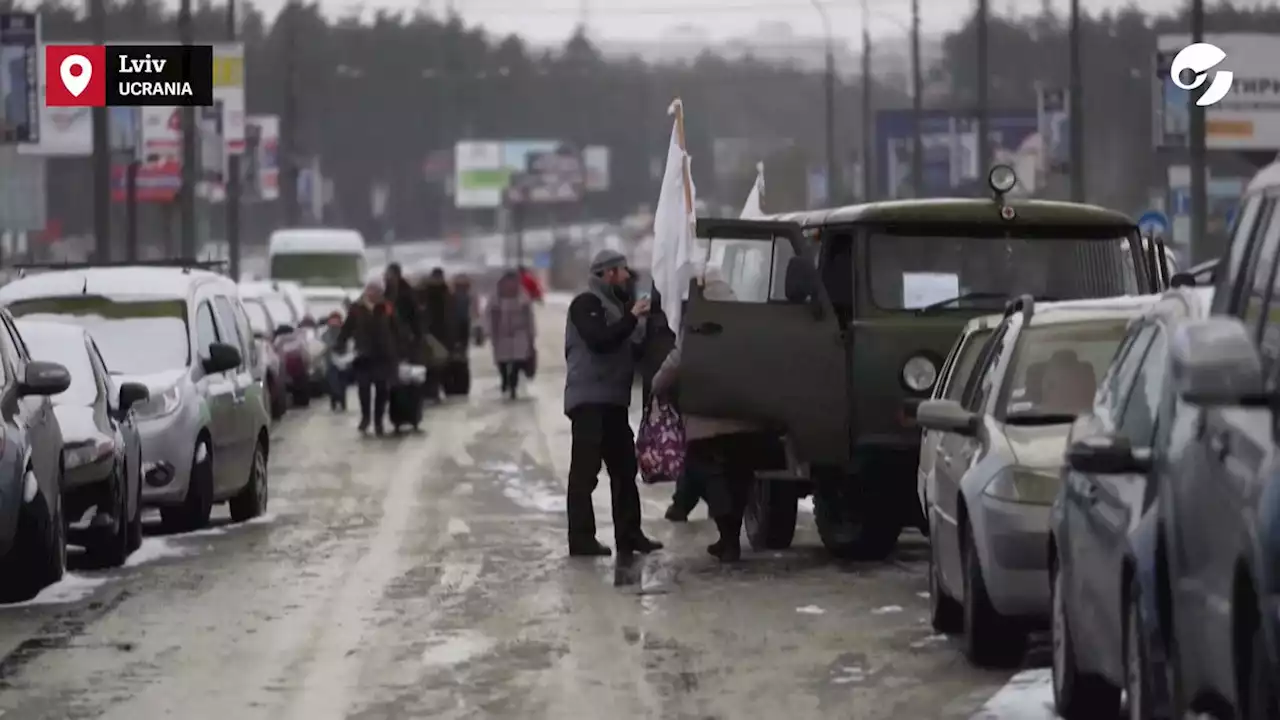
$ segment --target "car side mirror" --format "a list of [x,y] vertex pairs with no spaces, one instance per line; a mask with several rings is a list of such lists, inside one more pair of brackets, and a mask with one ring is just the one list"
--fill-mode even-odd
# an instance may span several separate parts
[[242,362],[241,354],[238,348],[232,345],[224,343],[212,343],[208,349],[208,356],[203,359],[202,366],[207,374],[214,374],[225,372],[239,367]]
[[1150,471],[1152,463],[1151,452],[1149,448],[1133,448],[1128,439],[1115,435],[1100,435],[1082,439],[1072,443],[1067,452],[1067,462],[1072,469],[1085,473],[1100,474],[1116,474],[1145,473]]
[[1251,334],[1238,318],[1223,316],[1215,316],[1208,319],[1186,323],[1175,332],[1171,346],[1172,382],[1180,397],[1186,402],[1201,406],[1224,406],[1267,407],[1271,405],[1271,395],[1265,391],[1261,359]]
[[937,399],[939,400],[926,400],[920,403],[916,410],[916,419],[918,424],[926,429],[960,434],[969,437],[976,436],[978,428],[978,415],[965,409],[957,401]]
[[44,361],[31,361],[26,364],[22,378],[18,385],[18,392],[20,397],[34,396],[51,396],[59,394],[67,390],[71,381],[70,373],[62,364]]
[[132,382],[124,382],[119,389],[118,413],[121,418],[126,416],[135,404],[148,400],[150,396],[149,388],[144,384]]
[[276,327],[274,334],[275,337],[292,334],[294,332],[294,328],[287,324],[281,324]]

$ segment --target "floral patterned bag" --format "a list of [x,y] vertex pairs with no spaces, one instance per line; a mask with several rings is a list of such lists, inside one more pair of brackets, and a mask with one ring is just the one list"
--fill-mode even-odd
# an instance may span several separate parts
[[655,396],[652,400],[649,411],[641,422],[636,442],[637,461],[642,481],[647,484],[676,481],[684,472],[686,445],[683,420],[672,404]]

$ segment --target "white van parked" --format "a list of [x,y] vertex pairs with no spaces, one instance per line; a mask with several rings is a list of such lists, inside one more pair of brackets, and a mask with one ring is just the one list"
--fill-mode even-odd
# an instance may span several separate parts
[[341,287],[358,293],[363,286],[367,272],[366,249],[362,235],[356,230],[331,228],[287,228],[274,231],[269,239],[269,281],[296,281],[305,290],[310,287]]

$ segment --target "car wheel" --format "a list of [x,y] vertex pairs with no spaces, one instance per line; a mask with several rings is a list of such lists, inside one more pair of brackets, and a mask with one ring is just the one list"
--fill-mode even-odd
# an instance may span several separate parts
[[1250,659],[1246,678],[1244,679],[1242,697],[1244,701],[1241,716],[1245,720],[1272,720],[1280,716],[1280,699],[1277,695],[1273,670],[1269,661],[1265,633],[1260,619],[1255,618],[1251,641]]
[[744,525],[752,549],[757,551],[785,549],[791,547],[797,524],[798,496],[795,489],[781,482],[766,480],[755,480],[744,515]]
[[989,597],[971,530],[967,530],[963,550],[964,593],[963,612],[964,638],[963,651],[970,662],[979,667],[1007,667],[1021,660],[1025,644],[1025,633],[1014,627],[1011,620],[1000,615],[994,608]]
[[308,407],[312,398],[308,388],[305,383],[292,393],[292,401],[294,406],[302,408]]
[[230,500],[229,507],[232,520],[236,522],[243,522],[259,516],[266,512],[269,499],[268,455],[265,443],[260,439],[255,449],[248,482],[244,488]]
[[191,469],[187,492],[182,504],[161,508],[162,522],[167,532],[189,532],[207,527],[212,510],[213,484],[213,458],[206,439],[198,441],[193,452]]
[[841,469],[822,471],[823,477],[816,478],[814,499],[815,521],[824,547],[834,556],[844,559],[869,560],[885,560],[892,552],[903,527],[897,509],[889,506],[890,501],[864,478],[848,477]]
[[130,552],[135,551],[141,547],[144,533],[143,520],[142,488],[144,479],[140,468],[135,471],[138,476],[134,510],[134,514],[128,524],[128,543]]
[[266,387],[269,393],[270,409],[270,413],[273,420],[279,420],[286,414],[288,407],[288,398],[283,388],[278,382],[275,376],[269,375],[267,378]]
[[[66,566],[66,527],[63,520],[60,495],[27,503],[20,509],[14,542],[8,554],[0,559],[0,576],[6,580],[0,584],[0,602],[20,602],[33,598],[44,588],[62,579]],[[28,469],[26,474],[34,476],[34,470]]]
[[1056,562],[1052,571],[1051,586],[1052,675],[1055,704],[1058,714],[1066,720],[1093,720],[1100,717],[1116,717],[1120,708],[1120,691],[1095,676],[1080,672],[1077,665],[1069,627],[1068,607],[1061,573]]
[[1148,648],[1142,611],[1143,599],[1140,586],[1136,579],[1130,578],[1125,618],[1125,690],[1124,694],[1130,720],[1152,720],[1158,716],[1155,710],[1157,700],[1152,690],[1152,679]]
[[930,618],[932,627],[936,632],[944,634],[958,634],[964,630],[964,607],[946,592],[939,578],[936,558],[937,548],[936,542],[930,542],[930,550],[928,572],[930,603]]
[[122,470],[117,472],[108,480],[111,484],[112,512],[116,521],[112,528],[104,528],[89,540],[86,547],[89,563],[96,568],[114,568],[123,565],[131,551],[129,545],[128,494],[127,474]]

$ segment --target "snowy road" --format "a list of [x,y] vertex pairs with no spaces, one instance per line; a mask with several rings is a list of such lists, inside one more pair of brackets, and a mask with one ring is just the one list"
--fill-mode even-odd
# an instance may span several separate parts
[[[485,355],[477,354],[475,390],[470,401],[428,410],[425,435],[361,441],[352,418],[318,407],[287,416],[273,440],[271,514],[246,526],[229,525],[220,509],[210,530],[179,536],[150,535],[126,568],[102,573],[79,572],[25,606],[0,607],[0,718],[7,720],[182,718],[186,720],[472,718],[586,720],[621,718],[753,720],[983,718],[1049,719],[1046,672],[1033,670],[1002,690],[1012,675],[972,669],[952,641],[934,636],[927,623],[926,542],[907,535],[892,562],[838,565],[821,552],[808,515],[792,551],[749,555],[739,568],[722,569],[703,551],[715,532],[701,509],[687,526],[662,521],[668,488],[645,489],[646,529],[669,547],[626,570],[609,561],[570,561],[564,551],[563,488],[568,458],[568,425],[560,411],[562,306],[543,309],[542,370],[522,401],[503,401]],[[597,492],[597,516],[605,526],[609,499]]]

